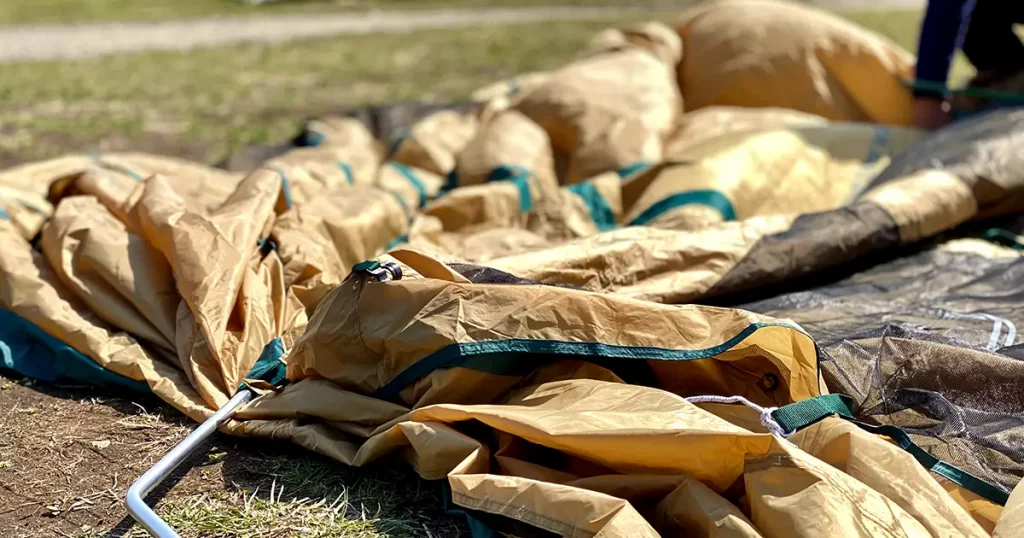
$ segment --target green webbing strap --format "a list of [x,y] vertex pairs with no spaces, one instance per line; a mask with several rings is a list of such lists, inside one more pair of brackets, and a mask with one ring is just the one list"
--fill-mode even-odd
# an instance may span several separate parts
[[831,394],[805,400],[784,406],[772,412],[772,417],[782,428],[788,434],[798,431],[832,415],[838,415],[870,433],[889,437],[902,449],[910,453],[925,468],[944,477],[954,483],[1003,506],[1009,498],[1007,493],[991,484],[933,456],[914,443],[907,433],[899,427],[890,425],[871,425],[854,419],[853,400],[847,396],[839,394]]
[[913,442],[906,432],[896,426],[886,425],[879,426],[866,424],[855,420],[850,421],[872,434],[887,436],[894,441],[904,450],[914,456],[917,461],[927,469],[946,478],[956,484],[1000,505],[1005,505],[1008,500],[1009,494],[977,477],[939,459],[925,451]]
[[938,93],[946,95],[963,95],[971,97],[976,97],[1011,104],[1024,104],[1024,93],[1014,92],[1008,92],[977,87],[970,87],[957,89],[949,88],[946,84],[930,81],[903,81],[907,86],[914,90],[921,90]]
[[782,428],[787,434],[795,432],[832,415],[839,415],[848,419],[853,419],[853,400],[847,396],[839,394],[831,394],[805,400],[784,406],[774,411],[771,416]]

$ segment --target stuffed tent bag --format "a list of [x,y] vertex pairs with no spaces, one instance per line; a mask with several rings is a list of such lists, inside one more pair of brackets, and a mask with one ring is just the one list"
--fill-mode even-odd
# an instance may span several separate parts
[[674,72],[679,49],[678,38],[656,23],[632,31],[633,35],[647,38],[623,39],[618,47],[598,47],[598,53],[580,59],[552,73],[549,79],[518,101],[514,108],[541,126],[549,135],[556,160],[565,162],[558,172],[561,184],[572,184],[604,172],[614,171],[639,161],[658,161],[662,158],[664,141],[674,128],[682,111],[682,103]]
[[894,125],[909,125],[912,95],[902,81],[913,79],[914,57],[891,41],[842,18],[824,11],[792,3],[766,0],[733,0],[707,3],[688,11],[676,29],[683,43],[683,57],[678,67],[678,82],[689,111],[711,106],[776,107],[816,114],[832,120],[862,121]]

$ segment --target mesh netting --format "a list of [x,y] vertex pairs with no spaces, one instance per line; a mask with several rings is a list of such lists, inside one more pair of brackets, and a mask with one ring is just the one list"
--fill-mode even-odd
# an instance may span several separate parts
[[797,321],[818,342],[823,378],[830,392],[849,395],[857,402],[858,419],[872,424],[899,426],[920,446],[933,455],[1009,492],[1024,475],[1024,392],[1019,381],[1024,375],[1024,346],[1017,344],[1016,326],[1024,327],[1024,312],[1017,307],[1024,299],[1024,262],[1020,258],[994,259],[967,253],[931,250],[882,264],[841,281],[744,305],[747,309]]

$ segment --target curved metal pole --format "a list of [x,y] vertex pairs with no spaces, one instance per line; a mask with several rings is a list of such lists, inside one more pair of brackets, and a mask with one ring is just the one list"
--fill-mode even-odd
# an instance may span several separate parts
[[215,413],[172,449],[151,468],[144,473],[127,491],[126,502],[128,513],[152,535],[158,538],[179,538],[178,534],[145,503],[144,498],[150,491],[160,483],[183,461],[208,438],[213,434],[220,425],[229,420],[236,410],[252,399],[253,393],[247,389],[242,389]]

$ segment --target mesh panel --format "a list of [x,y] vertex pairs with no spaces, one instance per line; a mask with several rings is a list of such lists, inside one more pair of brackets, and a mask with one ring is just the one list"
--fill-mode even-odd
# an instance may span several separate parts
[[875,424],[895,425],[903,428],[917,444],[935,456],[1010,492],[1024,474],[1024,392],[1020,391],[1019,380],[1024,373],[1024,362],[1014,358],[974,350],[957,341],[892,325],[872,333],[831,341],[819,341],[824,357],[821,367],[825,381],[832,391],[849,395],[858,401],[858,419]]
[[1015,327],[1024,328],[1024,312],[1018,307],[1024,300],[1024,262],[1020,259],[990,259],[971,254],[940,251],[926,251],[865,270],[841,281],[744,305],[747,309],[797,321],[818,343],[823,378],[830,392],[850,395],[857,403],[858,419],[874,424],[899,426],[921,447],[941,459],[1009,492],[1024,475],[1024,392],[1019,381],[1024,378],[1024,346],[1016,344]]

